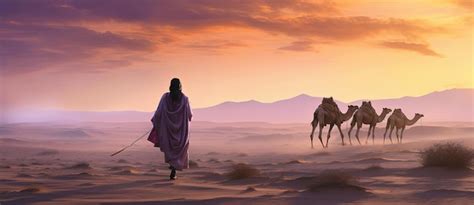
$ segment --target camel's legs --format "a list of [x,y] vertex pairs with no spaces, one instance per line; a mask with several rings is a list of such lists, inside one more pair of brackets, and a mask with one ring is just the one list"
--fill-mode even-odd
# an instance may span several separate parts
[[401,145],[402,141],[403,135],[405,128],[406,127],[402,127],[401,129],[400,142],[399,142]]
[[342,143],[343,147],[345,145],[344,140],[344,135],[341,129],[341,125],[339,124],[338,123],[337,127],[339,131],[341,136]]
[[328,146],[328,142],[330,138],[331,132],[333,128],[334,124],[330,124],[329,130],[328,131],[327,136],[326,149]]
[[369,125],[369,129],[367,134],[366,143],[367,145],[368,143],[368,139],[369,139],[372,128],[372,125]]
[[385,144],[385,140],[387,132],[389,128],[389,120],[387,120],[387,123],[386,128],[384,134],[383,144]]
[[[352,145],[351,136],[350,135],[350,131],[348,134],[350,145]],[[350,129],[352,129],[351,127]]]
[[372,141],[374,145],[375,131],[376,125],[374,125],[372,131]]
[[392,135],[393,130],[394,126],[390,126],[390,127],[389,137],[391,144],[393,144],[391,135]]
[[386,132],[388,131],[385,131],[383,139],[383,144],[385,144]]
[[323,112],[319,112],[318,114],[319,124],[319,134],[318,134],[319,136],[318,137],[324,149],[324,144],[322,140],[322,132],[324,125],[324,114]]
[[399,134],[399,129],[400,128],[396,127],[396,133],[395,131],[397,138],[397,143],[400,143]]
[[348,134],[350,145],[352,145],[351,138],[351,132],[354,127],[356,123],[355,118],[353,118],[351,122],[350,127],[348,133]]
[[360,146],[361,144],[359,138],[359,133],[360,129],[362,126],[362,122],[363,121],[357,123],[357,125],[356,135],[355,135],[357,140],[358,140]]
[[324,147],[325,147],[323,142],[322,139],[322,135],[323,125],[320,124],[319,129],[319,136],[318,137],[324,149]]
[[314,149],[313,140],[314,133],[315,129],[316,128],[318,123],[317,124],[317,119],[314,119],[312,123],[311,122],[312,126],[312,129],[310,137],[311,143],[311,148]]

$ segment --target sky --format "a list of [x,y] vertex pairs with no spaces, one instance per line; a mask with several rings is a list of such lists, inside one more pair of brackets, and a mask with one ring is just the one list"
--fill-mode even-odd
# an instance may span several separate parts
[[1,0],[0,5],[0,94],[3,114],[47,109],[101,111],[129,110],[146,111],[154,110],[161,95],[168,90],[170,78],[177,77],[181,79],[184,93],[188,96],[194,108],[211,106],[226,101],[239,101],[254,100],[269,102],[292,97],[303,93],[314,96],[331,96],[345,102],[360,99],[376,99],[423,95],[431,92],[453,88],[473,88],[473,6],[471,0],[321,0],[313,1],[293,0],[132,0],[39,0],[35,1],[13,0]]

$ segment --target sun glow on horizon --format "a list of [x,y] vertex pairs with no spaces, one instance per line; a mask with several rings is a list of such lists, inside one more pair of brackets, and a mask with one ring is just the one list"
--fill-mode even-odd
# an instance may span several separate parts
[[184,92],[190,97],[193,107],[198,108],[211,106],[227,101],[257,100],[263,102],[271,102],[296,96],[303,93],[313,96],[332,96],[341,101],[348,102],[360,99],[376,99],[423,95],[431,92],[455,88],[473,88],[473,24],[472,9],[456,1],[447,0],[429,1],[359,1],[296,1],[286,4],[258,1],[247,1],[239,4],[223,1],[193,1],[183,5],[180,1],[134,2],[134,8],[111,1],[98,4],[78,1],[62,2],[67,6],[59,7],[55,2],[24,4],[7,1],[0,3],[0,35],[5,44],[0,50],[0,55],[5,56],[2,67],[2,110],[46,109],[104,111],[123,110],[149,111],[154,109],[162,93],[167,91],[171,77],[178,77],[182,79]]

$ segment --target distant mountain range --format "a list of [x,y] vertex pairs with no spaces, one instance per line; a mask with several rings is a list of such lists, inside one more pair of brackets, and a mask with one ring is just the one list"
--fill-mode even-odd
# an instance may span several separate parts
[[[242,121],[257,121],[278,123],[301,122],[310,122],[315,108],[321,103],[322,97],[315,97],[303,94],[292,98],[269,103],[262,103],[257,101],[235,102],[227,102],[211,107],[194,110],[195,119],[201,121],[231,122]],[[403,112],[410,118],[416,113],[421,113],[425,116],[422,120],[431,121],[457,121],[472,122],[474,115],[473,109],[474,105],[474,89],[452,89],[443,91],[430,93],[426,95],[415,97],[406,97],[390,99],[371,100],[372,104],[379,114],[384,106],[391,109],[398,108],[402,108]],[[348,105],[361,105],[362,100],[359,100],[347,103],[336,101],[341,111],[345,112]]]
[[[259,122],[282,123],[308,123],[312,120],[312,116],[315,109],[321,102],[322,97],[315,97],[303,94],[292,98],[269,103],[264,103],[252,100],[241,102],[225,102],[211,107],[195,109],[193,111],[193,121],[199,121],[224,122]],[[402,108],[403,112],[410,118],[416,113],[420,113],[424,114],[423,121],[448,121],[473,122],[474,112],[473,113],[474,101],[474,89],[451,89],[443,91],[430,93],[422,96],[414,97],[406,97],[390,99],[372,100],[372,104],[379,114],[384,106],[391,109],[398,108]],[[149,121],[153,112],[138,112],[134,111],[110,112],[55,111],[37,115],[33,121],[90,121],[113,122],[126,122]],[[348,103],[337,101],[341,111],[345,112],[348,104],[360,106],[362,99]]]

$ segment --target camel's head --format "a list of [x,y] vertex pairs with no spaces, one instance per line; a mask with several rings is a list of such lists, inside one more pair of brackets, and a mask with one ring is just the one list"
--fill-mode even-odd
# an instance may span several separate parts
[[390,113],[392,110],[388,108],[383,108],[383,112]]
[[363,101],[361,107],[370,107],[371,106],[371,102],[369,101]]
[[322,103],[335,104],[336,104],[333,98],[334,97],[325,98],[327,97],[323,98]]
[[348,110],[357,110],[359,107],[356,105],[348,105]]
[[424,115],[419,113],[415,113],[415,116],[420,118],[423,117],[424,117]]

